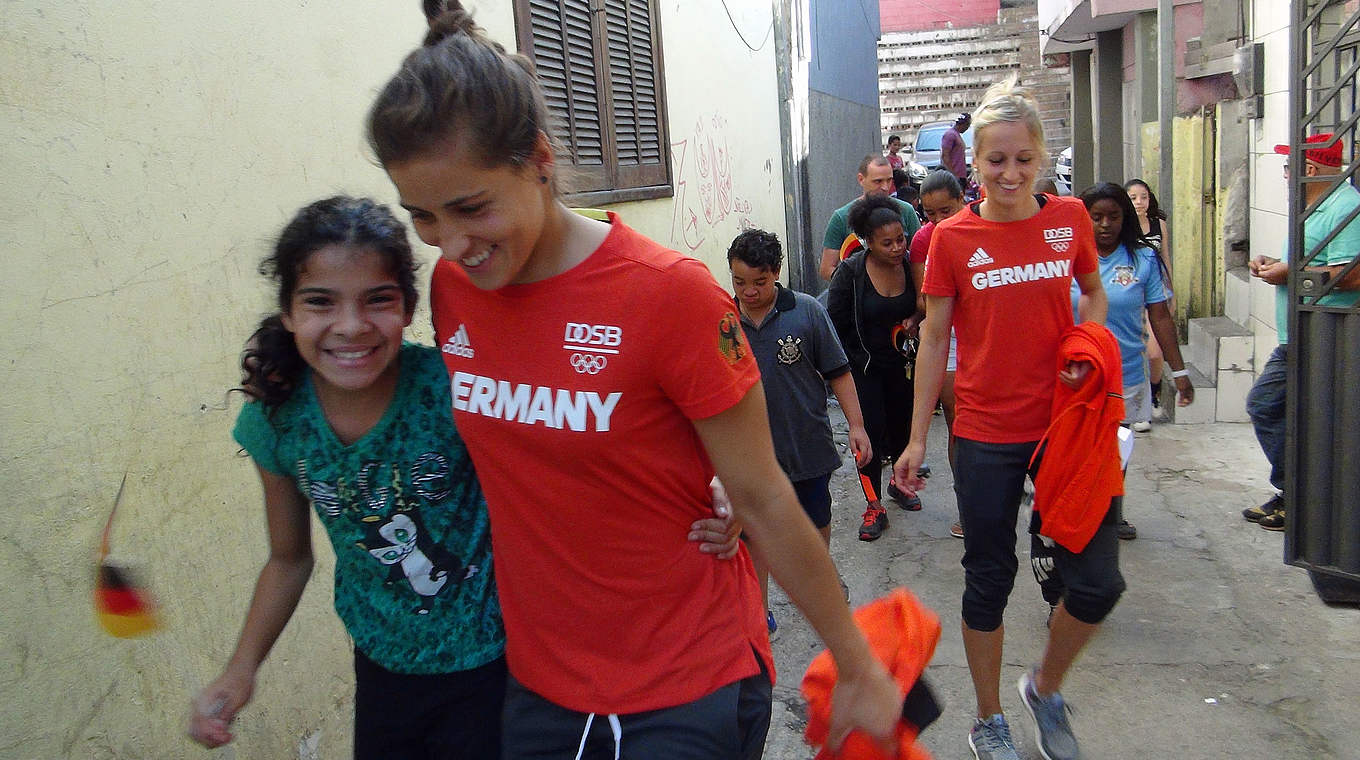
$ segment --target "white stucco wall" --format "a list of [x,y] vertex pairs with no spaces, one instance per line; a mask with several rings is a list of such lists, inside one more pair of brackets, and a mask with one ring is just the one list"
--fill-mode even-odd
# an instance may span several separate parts
[[[727,3],[731,20],[719,0],[695,0],[682,3],[662,2],[660,15],[674,187],[674,197],[607,206],[621,215],[625,222],[657,241],[704,261],[723,285],[727,285],[726,249],[742,228],[756,226],[783,235],[785,215],[774,44],[771,6],[761,3]],[[510,48],[514,45],[513,10],[509,2],[483,2],[478,18]]]
[[[1289,8],[1287,3],[1256,0],[1252,5],[1252,27],[1254,40],[1265,45],[1264,116],[1252,122],[1250,158],[1251,187],[1250,233],[1251,255],[1281,256],[1287,237],[1287,184],[1281,173],[1287,157],[1274,154],[1274,145],[1289,141],[1289,88],[1295,84],[1289,63]],[[1275,287],[1250,277],[1250,315],[1248,327],[1256,336],[1255,353],[1259,367],[1278,342],[1275,324]]]
[[[4,388],[0,403],[0,484],[10,504],[0,567],[0,757],[22,759],[135,757],[348,758],[352,681],[348,642],[330,607],[330,561],[320,532],[315,580],[261,675],[253,704],[240,716],[235,747],[209,754],[189,744],[183,731],[189,697],[219,670],[232,648],[266,545],[258,479],[229,437],[239,400],[228,397],[242,343],[272,297],[254,268],[282,224],[302,203],[341,191],[396,201],[384,174],[368,160],[361,122],[373,94],[424,31],[417,3],[326,2],[249,0],[208,9],[160,0],[97,0],[69,5],[13,0],[0,6],[0,157],[8,175],[0,187]],[[619,207],[628,222],[658,240],[700,257],[725,279],[726,245],[744,223],[784,230],[774,56],[769,4],[731,3],[736,26],[758,51],[747,49],[717,0],[663,4],[662,20],[677,197]],[[135,563],[162,602],[165,628],[152,637],[128,641],[110,638],[95,628],[90,599],[97,537],[124,472],[129,476],[113,541],[116,554]],[[510,0],[469,2],[485,27],[513,47]],[[423,312],[411,337],[430,337]]]

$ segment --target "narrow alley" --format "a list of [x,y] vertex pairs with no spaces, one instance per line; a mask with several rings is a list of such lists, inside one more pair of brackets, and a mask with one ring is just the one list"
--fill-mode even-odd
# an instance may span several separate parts
[[[1216,760],[1227,757],[1291,760],[1354,760],[1360,743],[1360,725],[1342,718],[1360,703],[1360,611],[1328,607],[1319,601],[1304,571],[1281,563],[1283,534],[1266,531],[1242,519],[1239,511],[1269,495],[1265,464],[1249,424],[1216,423],[1203,425],[1160,425],[1138,438],[1126,482],[1125,516],[1138,527],[1138,539],[1121,543],[1121,569],[1129,588],[1100,633],[1078,661],[1064,690],[1073,708],[1072,723],[1087,758],[1135,757]],[[973,713],[972,692],[959,632],[963,542],[948,535],[955,516],[951,478],[945,462],[943,421],[935,417],[927,460],[934,469],[919,513],[890,507],[890,528],[876,543],[855,540],[862,496],[852,470],[845,466],[835,476],[832,551],[855,606],[904,585],[940,615],[943,632],[927,677],[945,704],[943,717],[923,733],[920,741],[940,760],[971,757],[966,740]],[[1037,760],[1032,725],[1021,708],[1013,682],[1041,655],[1048,609],[1028,568],[1027,510],[1021,509],[1020,570],[1008,612],[1002,695],[1022,758]],[[799,679],[820,645],[780,591],[771,596],[782,629],[774,645],[779,673],[766,760],[800,760],[813,754],[801,741],[803,722]]]

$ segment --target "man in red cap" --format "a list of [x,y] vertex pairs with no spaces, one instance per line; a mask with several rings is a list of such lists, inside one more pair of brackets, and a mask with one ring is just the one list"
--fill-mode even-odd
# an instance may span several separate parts
[[[1246,407],[1261,446],[1271,466],[1270,480],[1277,493],[1263,505],[1242,510],[1244,517],[1268,530],[1283,531],[1285,503],[1282,495],[1284,474],[1286,360],[1288,348],[1288,245],[1281,260],[1257,254],[1249,263],[1251,274],[1276,287],[1276,325],[1280,343],[1273,352],[1248,395]],[[1328,181],[1302,183],[1306,207],[1326,196],[1304,223],[1304,252],[1311,252],[1334,230],[1344,227],[1312,260],[1309,270],[1319,272],[1325,278],[1339,277],[1345,265],[1360,253],[1360,216],[1348,222],[1348,217],[1360,204],[1360,194],[1350,183],[1342,182],[1329,192]],[[1307,178],[1332,176],[1340,173],[1343,162],[1344,141],[1329,132],[1307,137],[1305,150],[1302,170]],[[1356,267],[1335,286],[1332,292],[1317,301],[1319,305],[1351,307],[1360,299],[1360,267]],[[1289,155],[1290,145],[1275,145],[1275,153]],[[1284,169],[1287,180],[1291,168],[1286,163]]]

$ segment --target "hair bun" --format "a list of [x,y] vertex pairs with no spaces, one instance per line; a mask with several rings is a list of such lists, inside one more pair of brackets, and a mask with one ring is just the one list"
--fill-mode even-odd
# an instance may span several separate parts
[[423,42],[426,47],[432,46],[451,36],[459,34],[477,38],[480,34],[480,29],[475,23],[471,14],[462,8],[458,0],[446,0],[442,2],[424,2],[424,8],[429,26],[429,30]]

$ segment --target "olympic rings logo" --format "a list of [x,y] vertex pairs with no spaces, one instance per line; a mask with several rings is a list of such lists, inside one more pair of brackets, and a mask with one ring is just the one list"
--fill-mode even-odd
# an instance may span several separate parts
[[597,355],[578,353],[573,353],[570,358],[571,365],[577,373],[594,375],[597,374],[607,366],[607,361],[606,357]]
[[1058,252],[1066,252],[1069,248],[1069,242],[1061,241],[1050,243],[1051,247]]

